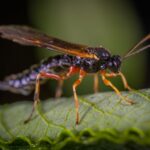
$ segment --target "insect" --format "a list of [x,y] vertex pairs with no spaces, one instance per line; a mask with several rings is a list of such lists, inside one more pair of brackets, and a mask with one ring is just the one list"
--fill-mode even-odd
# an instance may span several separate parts
[[93,74],[95,79],[94,86],[95,91],[97,91],[98,85],[98,80],[97,76],[100,74],[105,85],[111,87],[121,99],[126,101],[127,103],[131,104],[135,103],[133,101],[126,98],[122,96],[120,92],[111,82],[108,78],[113,77],[120,76],[125,88],[129,90],[132,90],[128,84],[124,75],[120,70],[121,64],[123,60],[144,50],[149,48],[150,44],[145,44],[150,38],[150,33],[145,37],[138,43],[132,48],[122,57],[118,55],[111,55],[109,51],[103,47],[89,47],[84,45],[74,44],[65,41],[49,36],[29,27],[23,26],[19,26],[9,25],[7,26],[0,26],[0,37],[4,38],[23,45],[31,46],[35,46],[45,48],[49,50],[54,50],[66,54],[59,55],[53,56],[55,57],[50,57],[46,60],[42,61],[41,64],[33,66],[29,69],[21,73],[14,75],[9,76],[4,79],[5,80],[0,82],[0,90],[7,90],[16,93],[27,95],[35,89],[34,100],[33,107],[30,115],[25,122],[28,122],[31,118],[37,104],[40,100],[39,98],[40,88],[40,83],[49,78],[53,79],[58,80],[60,84],[58,89],[60,89],[63,81],[75,74],[79,72],[79,78],[74,82],[72,87],[73,89],[76,113],[76,124],[78,124],[80,119],[79,118],[79,103],[77,94],[76,89],[80,84],[87,74]]

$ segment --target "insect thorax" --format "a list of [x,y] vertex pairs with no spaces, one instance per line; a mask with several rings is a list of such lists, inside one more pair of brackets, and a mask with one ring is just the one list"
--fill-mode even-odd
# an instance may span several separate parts
[[109,69],[111,71],[116,73],[117,71],[118,73],[121,63],[121,61],[120,56],[116,55],[115,55],[111,57],[108,57],[108,59],[102,59],[102,58],[99,60],[87,58],[75,57],[74,62],[73,60],[73,65],[82,69],[86,72],[89,73],[95,73],[99,71]]

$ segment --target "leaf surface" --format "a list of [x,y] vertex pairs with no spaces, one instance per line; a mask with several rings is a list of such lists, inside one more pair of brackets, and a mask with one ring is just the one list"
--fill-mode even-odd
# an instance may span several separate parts
[[114,92],[109,92],[90,95],[89,96],[79,97],[80,105],[80,124],[75,126],[75,113],[74,102],[73,97],[69,98],[62,98],[57,100],[51,99],[42,102],[37,108],[33,118],[27,125],[23,123],[30,113],[32,107],[32,103],[26,101],[22,102],[18,102],[11,104],[0,106],[0,147],[9,147],[18,145],[25,146],[33,147],[38,146],[53,147],[53,149],[62,149],[70,145],[74,145],[74,144],[80,148],[83,146],[89,145],[93,143],[97,143],[96,145],[102,146],[105,142],[108,143],[108,140],[111,144],[126,146],[122,143],[130,143],[131,141],[137,144],[133,145],[150,145],[150,91],[148,88],[147,90],[128,92],[122,92],[123,96],[126,96],[136,102],[134,105],[128,105],[124,102],[122,102]]

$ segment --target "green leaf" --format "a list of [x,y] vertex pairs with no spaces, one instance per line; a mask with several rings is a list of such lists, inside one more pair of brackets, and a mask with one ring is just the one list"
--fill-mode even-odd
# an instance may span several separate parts
[[30,113],[31,112],[32,104],[31,102],[17,102],[12,104],[4,105],[0,107],[0,148],[5,149],[41,149],[39,148],[46,149],[84,149],[82,148],[91,149],[117,149],[121,149],[125,148],[130,149],[146,149],[150,148],[150,89],[146,90],[137,91],[129,92],[122,92],[123,96],[126,96],[136,102],[134,105],[128,105],[121,101],[118,97],[114,92],[109,92],[90,95],[89,96],[79,97],[80,105],[80,124],[75,126],[75,115],[74,102],[73,97],[69,98],[63,98],[56,100],[52,99],[44,101],[42,101],[40,107],[37,107],[36,111],[32,120],[27,124],[23,123]]

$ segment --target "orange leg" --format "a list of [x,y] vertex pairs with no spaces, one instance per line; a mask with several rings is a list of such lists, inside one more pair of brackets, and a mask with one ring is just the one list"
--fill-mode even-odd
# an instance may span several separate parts
[[81,68],[76,67],[72,66],[74,67],[70,67],[69,71],[66,75],[66,77],[70,77],[72,75],[76,73],[79,73],[80,69]]
[[120,73],[105,73],[105,76],[108,77],[113,77],[120,76],[124,85],[124,88],[128,89],[130,92],[132,89],[128,84],[126,79],[122,72],[118,72]]
[[95,74],[94,75],[94,93],[97,93],[99,90],[99,84],[98,73],[97,73]]
[[79,75],[79,79],[74,82],[73,87],[73,91],[75,103],[76,113],[76,124],[79,124],[79,104],[78,97],[76,91],[77,86],[79,86],[86,74],[87,73],[82,70],[80,70]]
[[62,93],[62,88],[64,81],[63,80],[59,80],[58,83],[56,90],[55,97],[57,98],[61,97]]
[[123,101],[124,99],[127,103],[131,104],[135,103],[131,100],[125,98],[127,97],[123,97],[118,89],[107,79],[106,79],[104,71],[103,73],[101,72],[102,79],[104,83],[106,86],[110,86]]
[[44,72],[42,72],[37,75],[35,88],[34,101],[33,105],[32,110],[29,116],[25,121],[24,123],[28,123],[31,119],[34,111],[36,107],[38,102],[40,102],[39,96],[40,92],[40,79],[43,78],[51,78],[57,80],[63,80],[64,78],[60,76],[57,75]]
[[[69,72],[65,75],[64,76],[65,80],[66,79],[72,75],[79,72],[81,70],[77,67],[75,67],[73,66],[69,68]],[[57,86],[55,97],[58,98],[61,96],[62,92],[63,80],[59,80],[58,83],[58,88]]]

